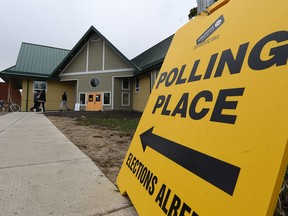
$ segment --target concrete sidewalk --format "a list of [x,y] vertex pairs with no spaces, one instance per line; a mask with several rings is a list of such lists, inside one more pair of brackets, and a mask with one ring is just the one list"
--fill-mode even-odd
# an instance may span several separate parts
[[46,216],[57,215],[66,216],[94,216],[98,215],[115,216],[133,216],[137,214],[127,199],[120,194],[114,184],[110,182],[88,157],[84,154],[59,131],[43,114],[19,112],[20,113],[11,113],[0,116],[0,214],[7,216],[13,215]]

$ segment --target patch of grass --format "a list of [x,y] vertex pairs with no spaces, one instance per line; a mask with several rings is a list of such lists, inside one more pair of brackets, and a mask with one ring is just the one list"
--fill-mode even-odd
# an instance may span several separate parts
[[113,129],[117,129],[122,131],[125,132],[134,133],[136,129],[139,122],[140,118],[123,118],[125,119],[117,118],[106,118],[88,117],[90,118],[83,117],[79,117],[81,118],[77,118],[78,123],[82,125],[87,125],[87,126],[91,125],[108,127]]

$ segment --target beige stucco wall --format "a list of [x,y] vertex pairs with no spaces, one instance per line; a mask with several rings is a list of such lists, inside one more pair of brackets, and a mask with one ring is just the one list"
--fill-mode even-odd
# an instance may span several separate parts
[[95,71],[102,70],[103,66],[103,41],[101,40],[97,41],[93,41],[89,42],[89,56],[88,67],[88,71]]
[[87,54],[87,46],[85,46],[78,54],[73,60],[67,67],[64,71],[64,73],[69,72],[75,72],[86,71],[86,62]]
[[131,68],[120,56],[109,47],[105,44],[105,70],[115,69],[126,68]]
[[33,80],[31,79],[22,79],[22,94],[21,107],[21,111],[27,111],[32,107],[34,103],[33,102]]
[[69,108],[73,110],[76,99],[76,82],[74,81],[57,82],[49,81],[47,84],[47,93],[46,104],[47,110],[59,110],[60,104],[62,99],[62,95],[66,90],[68,103]]
[[[70,109],[74,109],[75,99],[75,82],[67,82],[51,81],[47,81],[46,101],[45,106],[46,111],[53,110],[59,110],[60,105],[63,92],[66,91],[68,96],[68,104]],[[34,105],[33,98],[33,85],[34,79],[23,79],[22,82],[22,96],[21,107],[21,111],[30,111],[29,109]]]
[[133,87],[133,109],[140,112],[143,112],[146,105],[148,101],[150,94],[150,76],[147,75],[149,74],[144,74],[139,76],[140,92],[136,92],[135,89],[135,82],[136,78],[134,78]]
[[[118,54],[105,43],[101,40],[97,41],[89,41],[84,47],[74,58],[71,62],[65,69],[62,73],[62,74],[74,72],[99,71],[104,70],[110,70],[128,68],[132,68],[125,61],[125,60],[121,58]],[[88,60],[87,62],[87,58],[88,56]],[[104,67],[103,65],[104,62]]]

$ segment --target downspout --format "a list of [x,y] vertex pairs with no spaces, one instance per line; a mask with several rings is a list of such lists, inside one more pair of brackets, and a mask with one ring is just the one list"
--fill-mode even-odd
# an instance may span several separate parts
[[26,99],[26,113],[28,110],[28,105],[29,91],[29,80],[27,77],[27,86]]
[[152,72],[151,72],[148,74],[147,75],[149,78],[150,88],[149,86],[150,90],[150,95],[152,91]]
[[12,79],[12,78],[11,76],[8,84],[7,100],[9,104],[11,100],[10,97],[10,91]]

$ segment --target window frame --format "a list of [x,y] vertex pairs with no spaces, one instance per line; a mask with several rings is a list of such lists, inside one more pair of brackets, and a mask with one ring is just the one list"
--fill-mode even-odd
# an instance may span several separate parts
[[[86,103],[87,95],[87,94],[83,92],[79,92],[79,100],[80,106],[86,106],[87,102]],[[82,103],[81,102],[81,95],[84,95],[84,104]]]
[[[111,92],[103,92],[102,99],[103,97],[102,104],[104,106],[111,106]],[[109,104],[106,104],[105,101],[105,94],[109,94]]]
[[[34,80],[33,85],[33,92],[36,91],[46,90],[45,91],[47,94],[47,88],[48,84],[47,86],[47,81],[39,80]],[[45,89],[43,88],[35,88],[35,83],[38,82],[45,83]]]
[[[123,77],[122,80],[122,90],[130,90],[130,79],[126,77]],[[124,81],[126,81],[127,79],[127,84],[128,84],[127,88],[125,87],[124,86]]]
[[140,77],[138,76],[136,77],[135,78],[135,92],[138,93],[140,92]]
[[[122,92],[122,96],[121,101],[122,106],[126,106],[124,107],[130,106],[130,92]],[[124,95],[128,95],[128,104],[124,104]]]

